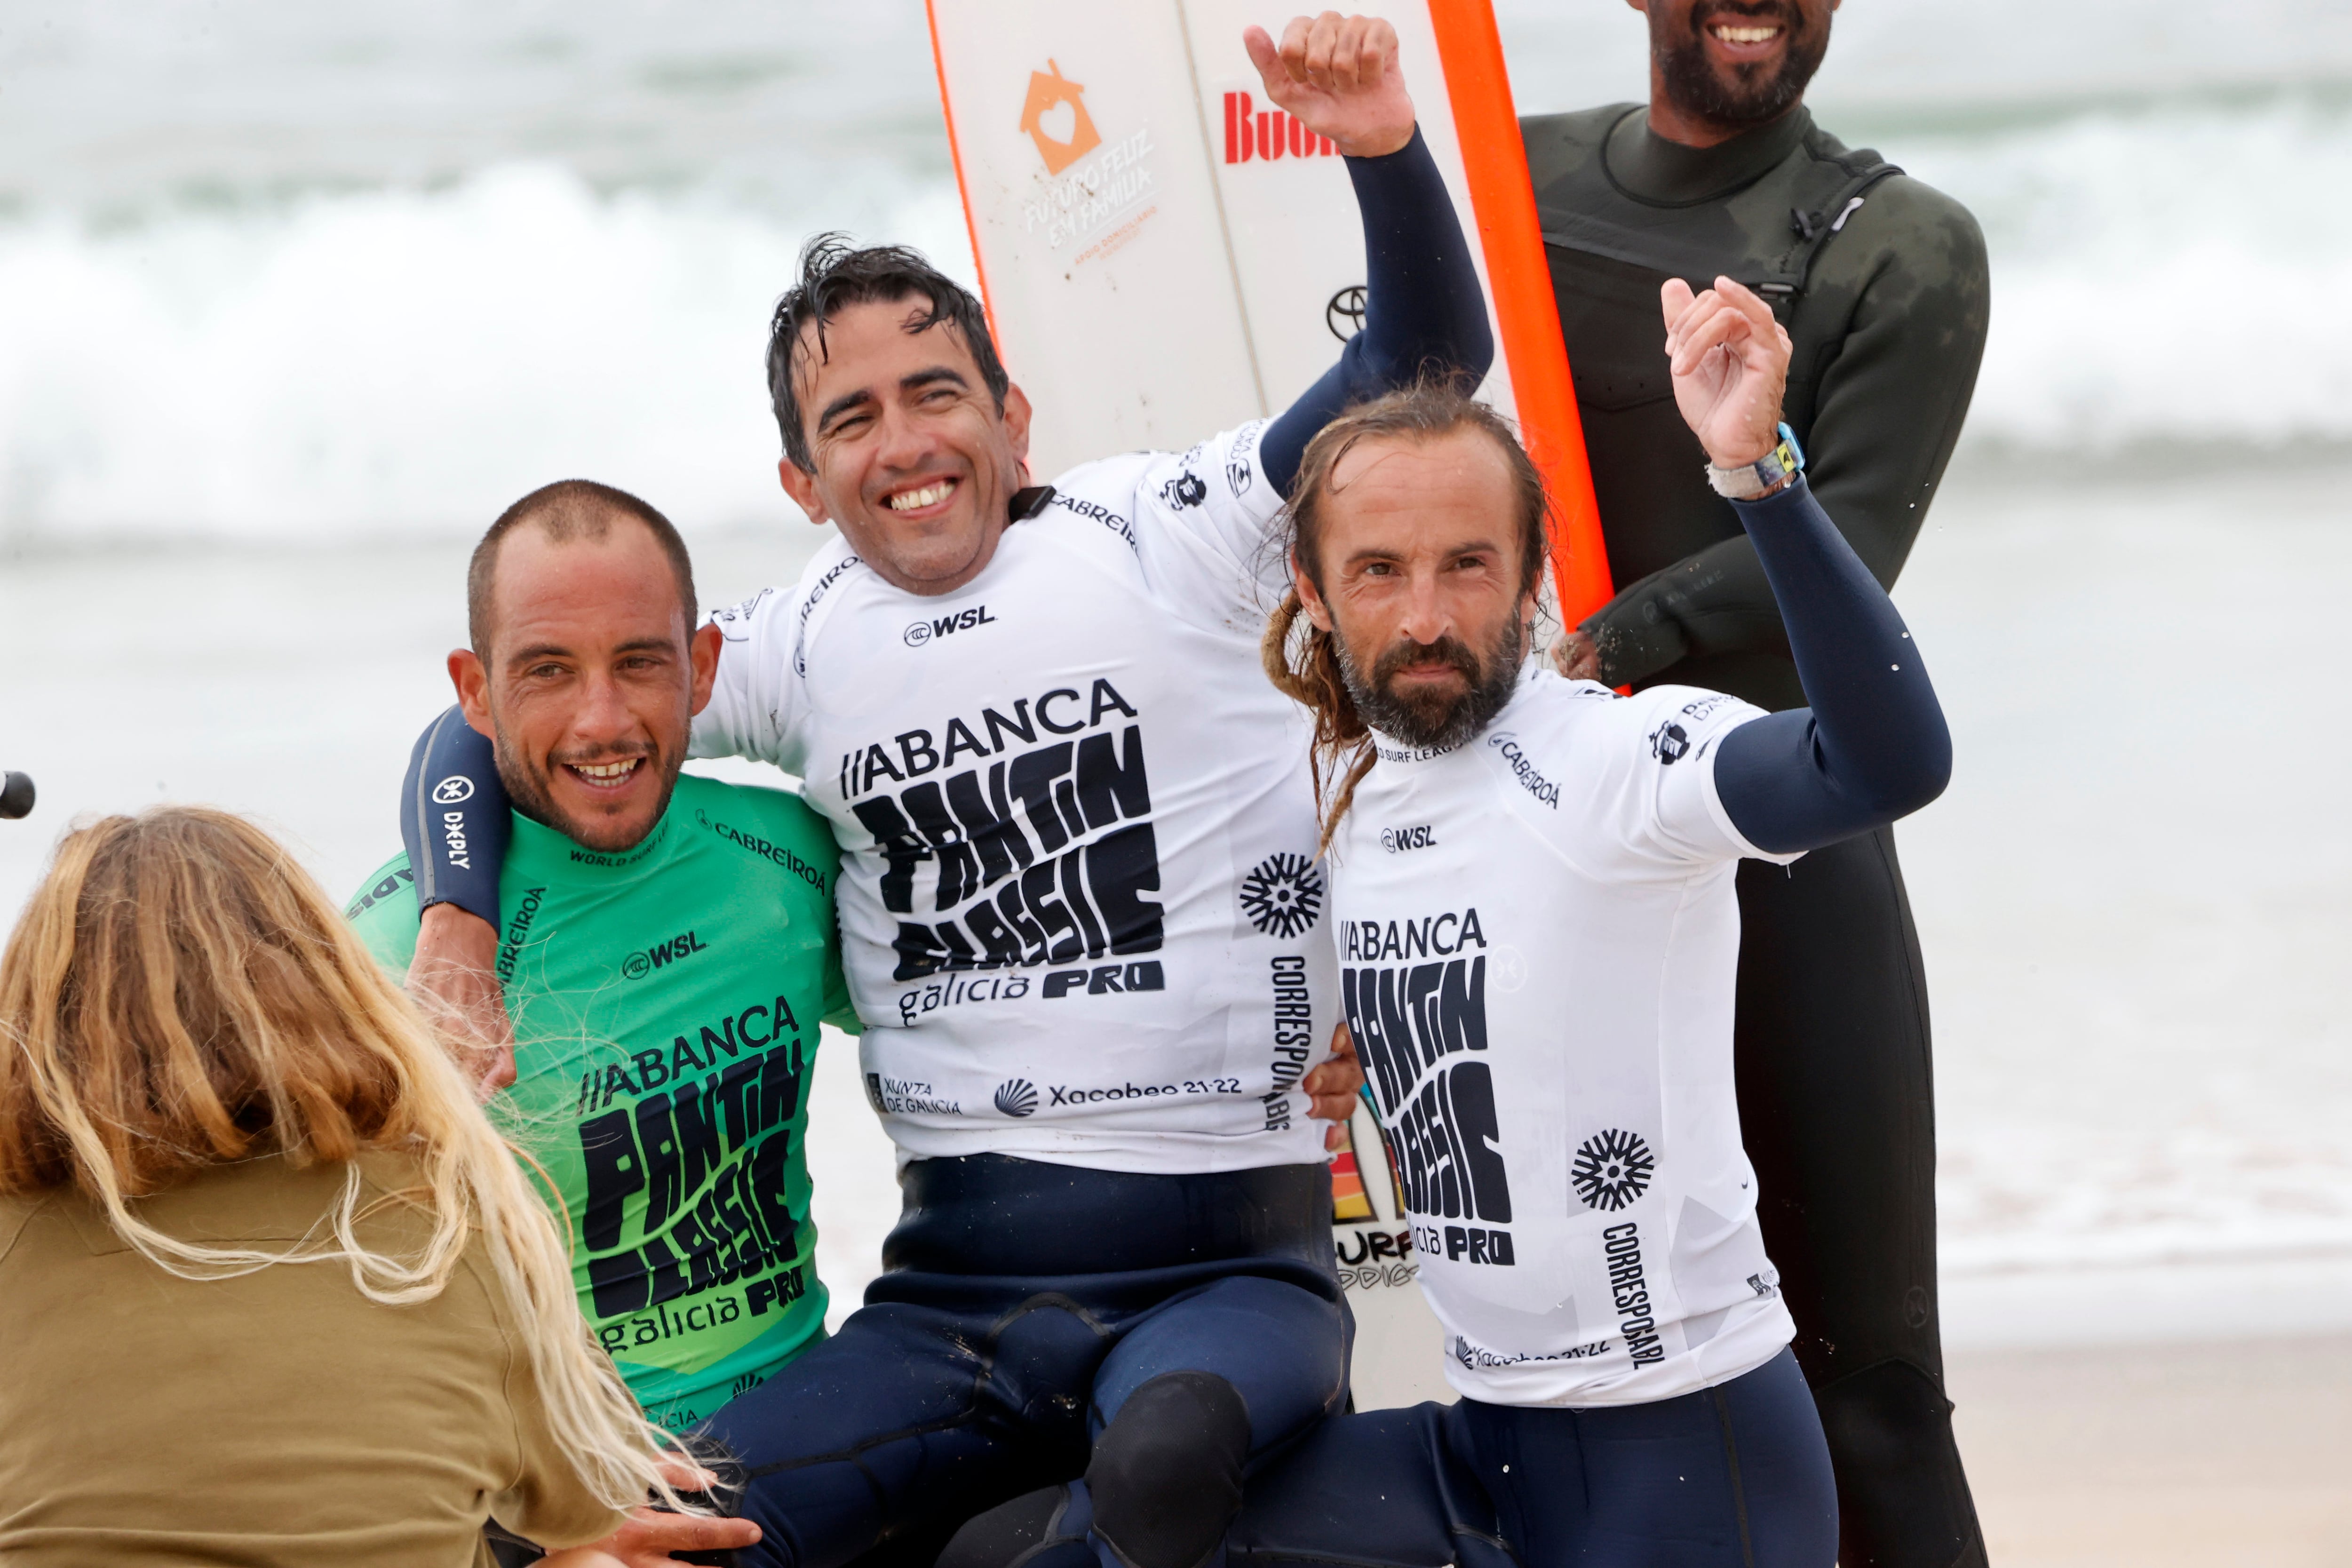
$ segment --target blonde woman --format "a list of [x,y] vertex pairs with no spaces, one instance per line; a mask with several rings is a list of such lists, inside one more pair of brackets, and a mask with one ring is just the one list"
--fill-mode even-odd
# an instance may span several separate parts
[[559,1550],[548,1568],[667,1562],[645,1542],[704,1526],[698,1545],[731,1546],[752,1533],[735,1521],[631,1521],[633,1506],[690,1481],[582,1327],[563,1238],[511,1152],[478,1111],[459,1072],[310,878],[258,828],[218,811],[165,807],[86,826],[67,837],[0,960],[0,1559],[18,1568],[84,1563],[460,1565],[481,1561],[484,1519]]

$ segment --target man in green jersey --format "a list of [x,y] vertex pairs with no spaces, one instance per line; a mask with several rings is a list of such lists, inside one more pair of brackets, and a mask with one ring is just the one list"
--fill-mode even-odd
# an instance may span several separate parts
[[[841,976],[832,898],[838,855],[830,830],[792,794],[680,775],[691,717],[709,700],[720,643],[715,626],[698,630],[689,560],[674,528],[644,501],[599,485],[568,480],[525,496],[493,525],[473,554],[468,584],[470,645],[448,660],[466,721],[495,742],[498,773],[515,806],[500,884],[501,941],[497,962],[516,1041],[491,1111],[548,1173],[569,1215],[582,1310],[652,1417],[685,1432],[821,1338],[827,1294],[816,1275],[803,1131],[821,1018],[856,1029]],[[346,912],[383,963],[404,974],[419,945],[411,854],[375,873]],[[490,852],[430,833],[425,859]],[[446,803],[471,795],[475,781],[453,774],[430,792]]]

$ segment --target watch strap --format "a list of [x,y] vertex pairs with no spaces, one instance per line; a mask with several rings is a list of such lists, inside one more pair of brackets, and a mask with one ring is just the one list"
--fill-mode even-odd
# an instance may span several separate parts
[[1784,422],[1778,425],[1779,442],[1771,450],[1751,464],[1731,468],[1721,468],[1710,463],[1706,467],[1709,484],[1719,494],[1734,500],[1754,500],[1776,489],[1785,481],[1804,471],[1805,460],[1802,449],[1790,427]]

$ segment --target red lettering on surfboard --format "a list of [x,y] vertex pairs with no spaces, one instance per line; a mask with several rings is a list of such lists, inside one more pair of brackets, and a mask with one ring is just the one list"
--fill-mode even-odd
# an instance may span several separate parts
[[1337,147],[1330,138],[1319,136],[1300,121],[1282,110],[1256,110],[1250,93],[1230,90],[1223,95],[1225,137],[1224,162],[1230,165],[1258,160],[1270,161],[1287,156],[1300,157],[1337,155]]

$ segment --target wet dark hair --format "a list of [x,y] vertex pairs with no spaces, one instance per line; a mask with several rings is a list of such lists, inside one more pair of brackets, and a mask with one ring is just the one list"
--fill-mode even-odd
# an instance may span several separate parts
[[468,639],[477,657],[488,666],[493,625],[490,612],[498,557],[506,536],[523,524],[535,524],[555,542],[605,539],[615,517],[643,524],[653,535],[672,567],[686,626],[691,632],[700,618],[689,553],[676,527],[648,502],[618,489],[585,479],[567,479],[541,487],[511,504],[486,532],[472,553],[467,573]]
[[906,330],[916,334],[944,324],[953,327],[969,349],[1000,414],[1011,384],[999,357],[980,300],[910,247],[893,246],[857,247],[844,234],[824,232],[811,239],[801,252],[799,279],[779,300],[773,313],[767,356],[768,384],[786,457],[803,472],[814,472],[814,461],[793,377],[793,361],[811,326],[821,359],[825,353],[825,325],[845,308],[866,303],[923,300],[929,310],[908,320]]
[[[1519,549],[1520,593],[1536,591],[1549,556],[1549,499],[1542,478],[1510,422],[1448,379],[1428,379],[1350,408],[1321,429],[1306,448],[1284,518],[1284,541],[1300,570],[1321,590],[1324,582],[1320,552],[1333,472],[1349,451],[1366,439],[1400,439],[1421,444],[1468,429],[1490,440],[1507,465]],[[1343,674],[1338,637],[1308,620],[1295,585],[1272,616],[1261,647],[1265,666],[1273,684],[1308,709],[1314,721],[1313,761],[1318,800],[1324,798],[1326,779],[1339,777],[1322,830],[1321,847],[1327,847],[1360,781],[1377,758],[1369,726],[1358,709]]]

